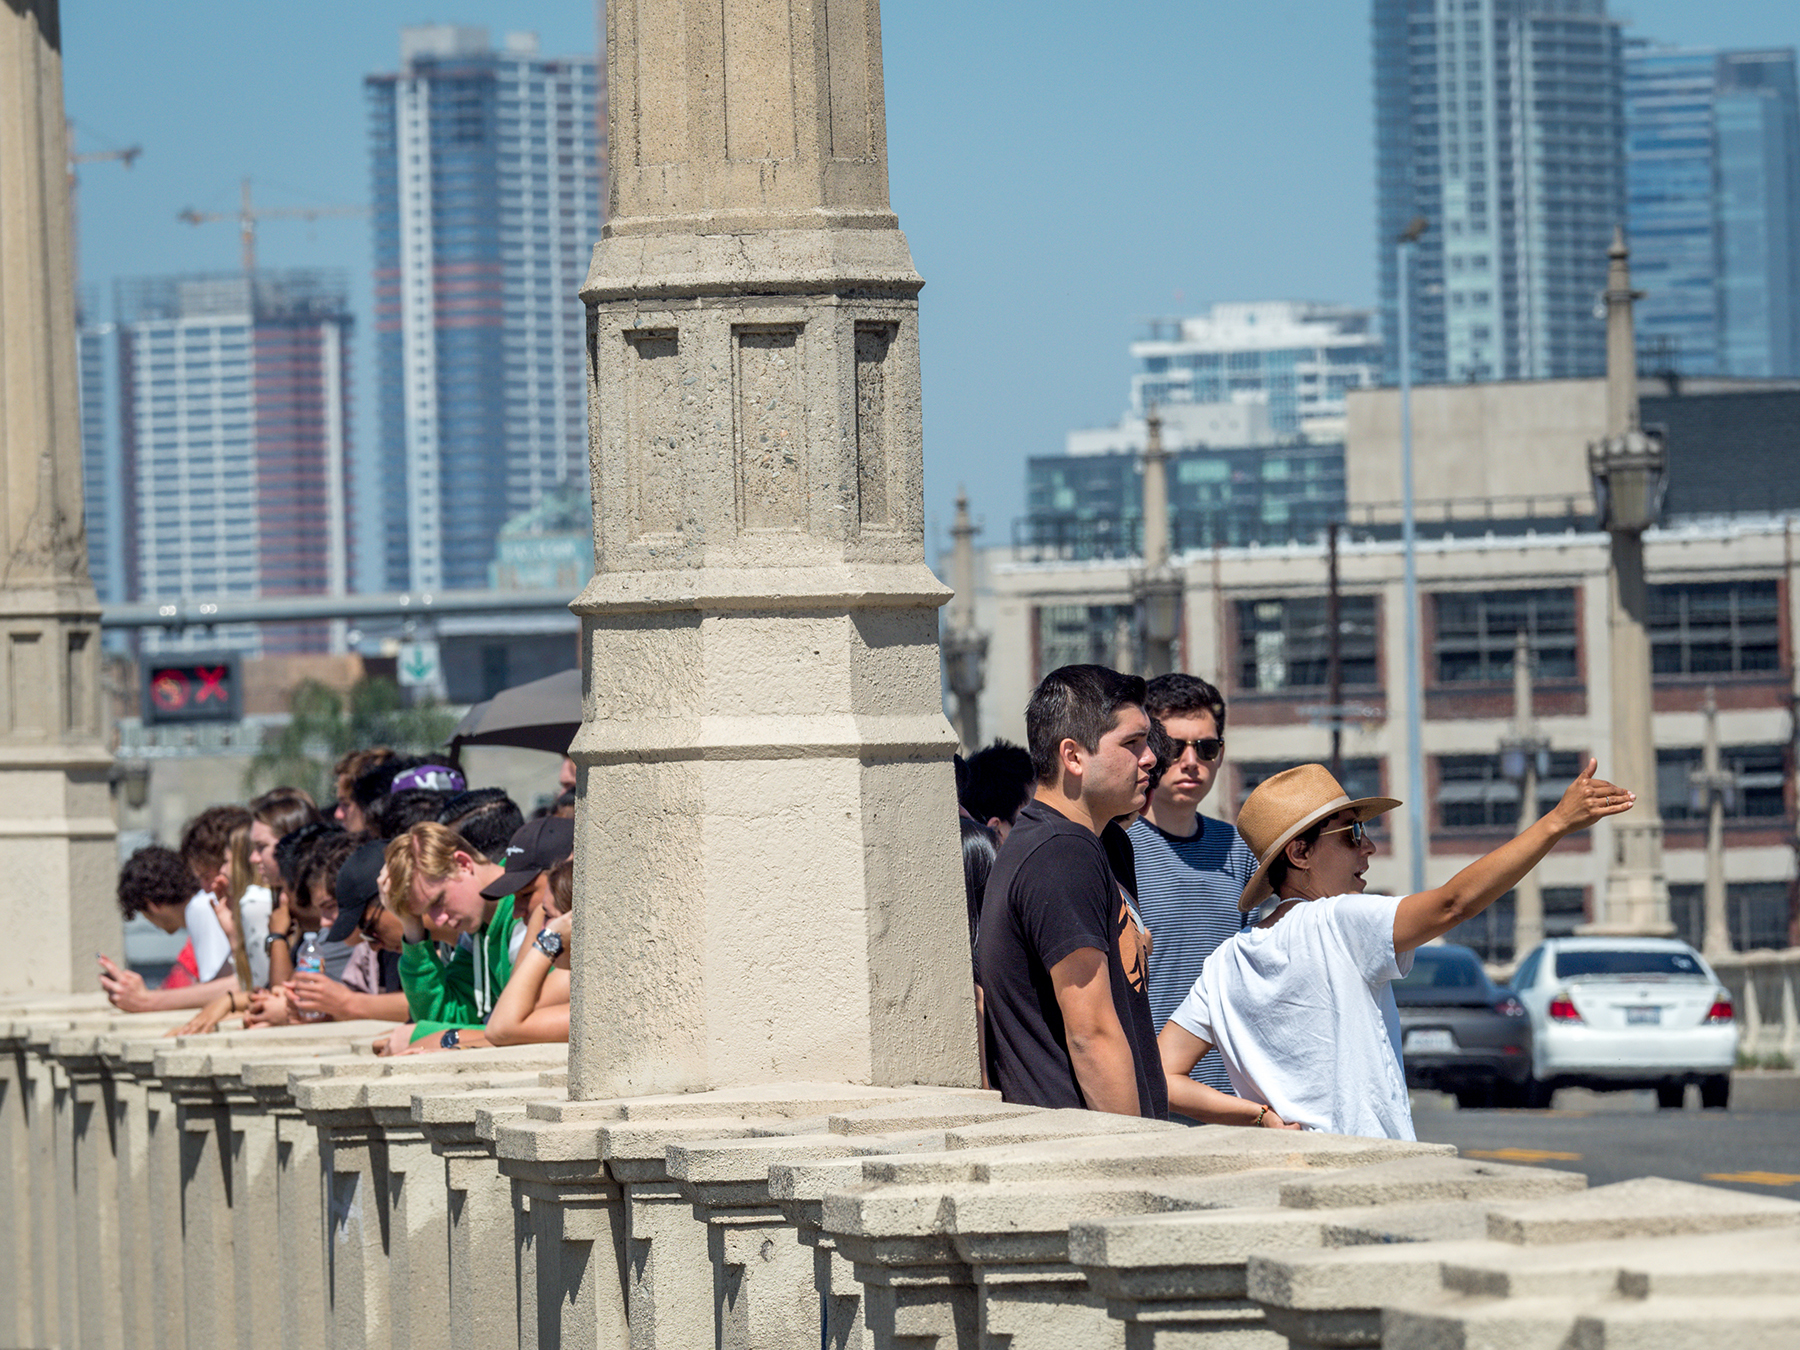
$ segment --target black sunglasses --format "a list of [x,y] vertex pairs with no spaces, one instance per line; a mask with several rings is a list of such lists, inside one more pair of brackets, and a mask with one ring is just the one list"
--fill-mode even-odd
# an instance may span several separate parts
[[1166,736],[1167,744],[1172,747],[1171,762],[1178,762],[1191,746],[1201,763],[1209,763],[1218,759],[1224,746],[1224,739],[1217,737],[1211,737],[1183,740]]

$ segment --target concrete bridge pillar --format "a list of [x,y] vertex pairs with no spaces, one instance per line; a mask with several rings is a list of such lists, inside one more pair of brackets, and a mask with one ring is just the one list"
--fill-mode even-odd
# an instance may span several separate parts
[[0,997],[38,997],[94,988],[96,951],[122,956],[122,928],[111,898],[117,865],[101,707],[99,607],[87,567],[83,516],[73,285],[58,0],[13,0],[0,8],[0,875],[32,878],[31,885],[12,887],[0,905],[10,940],[0,952]]
[[569,1096],[583,1100],[790,1082],[974,1085],[975,1037],[950,761],[956,740],[941,711],[936,610],[950,595],[924,565],[917,275],[888,201],[879,12],[876,0],[644,0],[607,9],[612,135],[611,210],[586,283],[596,575],[577,601],[587,651],[584,722],[571,751],[582,771]]

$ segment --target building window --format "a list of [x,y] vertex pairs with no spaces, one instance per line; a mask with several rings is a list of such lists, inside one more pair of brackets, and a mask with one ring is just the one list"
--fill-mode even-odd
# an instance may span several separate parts
[[1654,673],[1658,675],[1685,675],[1771,671],[1779,669],[1779,603],[1775,580],[1656,586],[1649,587],[1649,622]]
[[[1786,753],[1781,745],[1744,747],[1725,746],[1720,748],[1720,768],[1735,778],[1724,799],[1725,819],[1747,821],[1785,818]],[[1707,797],[1690,786],[1690,775],[1702,766],[1702,750],[1698,747],[1683,747],[1657,750],[1658,805],[1664,821],[1705,819],[1709,806]]]
[[1438,683],[1510,681],[1516,637],[1520,629],[1526,633],[1535,662],[1535,679],[1574,679],[1577,674],[1577,638],[1574,591],[1570,589],[1438,593],[1432,596],[1436,618],[1434,648]]
[[[1736,952],[1768,948],[1779,949],[1789,947],[1789,885],[1784,881],[1731,884],[1726,889],[1726,915],[1730,944]],[[1689,883],[1669,886],[1671,917],[1680,938],[1699,948],[1704,939],[1704,886]]]
[[[1511,832],[1517,829],[1520,813],[1520,782],[1503,777],[1501,757],[1497,754],[1438,756],[1438,828],[1496,828]],[[1586,761],[1579,751],[1551,751],[1537,784],[1537,814],[1542,814],[1553,807]]]
[[[1351,799],[1383,795],[1381,761],[1376,758],[1355,758],[1343,761],[1340,783]],[[1265,780],[1285,770],[1295,767],[1294,763],[1286,761],[1246,761],[1234,762],[1238,793],[1234,815],[1251,792]],[[1378,818],[1370,824],[1372,836],[1381,831],[1382,821]]]
[[1121,640],[1134,646],[1136,611],[1133,605],[1115,604],[1111,605],[1051,605],[1038,607],[1038,678],[1065,665],[1082,664],[1118,665]]
[[1444,942],[1469,947],[1486,964],[1504,963],[1515,957],[1515,892],[1509,890],[1481,913],[1447,931],[1443,936]]
[[[1299,689],[1323,689],[1327,686],[1330,650],[1325,596],[1292,599],[1246,600],[1236,602],[1239,689],[1247,691],[1272,692]],[[1376,599],[1371,595],[1340,597],[1339,637],[1343,684],[1370,685],[1377,683]]]

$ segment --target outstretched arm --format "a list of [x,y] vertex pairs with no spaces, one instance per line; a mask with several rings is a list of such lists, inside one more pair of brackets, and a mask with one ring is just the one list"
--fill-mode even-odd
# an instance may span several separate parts
[[1412,950],[1483,911],[1533,869],[1558,841],[1602,818],[1628,811],[1637,801],[1634,794],[1595,776],[1598,761],[1590,760],[1553,809],[1517,837],[1461,870],[1446,885],[1405,897],[1396,910],[1393,931],[1395,954]]

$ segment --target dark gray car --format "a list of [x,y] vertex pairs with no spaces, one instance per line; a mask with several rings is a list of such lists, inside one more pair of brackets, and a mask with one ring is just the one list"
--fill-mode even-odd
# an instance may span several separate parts
[[1532,1031],[1526,1009],[1510,991],[1492,983],[1472,949],[1451,944],[1434,944],[1415,949],[1411,974],[1393,984],[1402,1029],[1402,1055],[1408,1086],[1454,1093],[1461,1107],[1523,1105],[1532,1059]]

